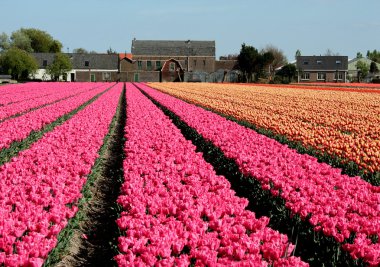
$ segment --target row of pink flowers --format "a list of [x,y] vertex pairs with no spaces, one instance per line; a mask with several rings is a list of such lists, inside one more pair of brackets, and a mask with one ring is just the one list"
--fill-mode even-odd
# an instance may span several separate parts
[[61,89],[67,87],[62,83],[55,83],[53,87],[51,83],[42,82],[44,83],[37,83],[31,82],[33,83],[17,84],[11,84],[5,85],[0,88],[1,93],[0,96],[0,106],[7,105],[23,101],[27,101],[27,100],[57,92],[57,88]]
[[201,153],[197,153],[194,145],[186,139],[167,117],[131,84],[127,84],[127,117],[125,135],[127,141],[125,146],[126,158],[124,162],[125,179],[118,202],[124,209],[116,223],[124,233],[119,239],[119,249],[121,254],[115,257],[119,266],[189,266],[192,262],[197,266],[269,266],[309,266],[296,257],[291,256],[294,246],[288,242],[287,237],[267,227],[269,219],[265,216],[257,220],[253,212],[245,210],[249,201],[235,196],[228,181],[222,176],[216,175],[211,165],[205,162]]
[[354,244],[344,244],[343,248],[349,251],[354,259],[361,258],[371,265],[376,266],[380,265],[380,239],[375,243],[371,241],[371,236],[379,236],[380,230],[380,187],[373,186],[358,177],[351,177],[341,174],[341,169],[335,169],[324,163],[320,163],[314,158],[308,155],[302,155],[284,145],[213,113],[157,91],[145,85],[139,84],[141,88],[155,99],[175,113],[185,122],[200,133],[203,137],[211,141],[223,151],[226,156],[235,160],[244,174],[254,177],[261,182],[263,189],[268,190],[275,196],[280,196],[285,200],[287,208],[304,219],[311,217],[309,221],[316,231],[321,231],[327,236],[331,236],[341,243],[352,234],[356,234]]
[[0,167],[0,227],[0,265],[11,266],[41,266],[51,250],[57,244],[57,235],[66,225],[69,219],[74,216],[77,210],[76,204],[81,195],[81,190],[86,181],[86,177],[89,173],[98,155],[98,151],[108,130],[112,118],[115,113],[122,88],[121,84],[114,87],[63,124],[57,127],[31,146],[28,150],[23,151],[9,162]]
[[92,98],[97,94],[105,90],[111,86],[110,84],[103,84],[103,85],[93,90],[90,86],[87,90],[69,98],[36,110],[27,113],[21,116],[0,123],[0,149],[8,148],[13,141],[20,141],[27,137],[32,131],[38,131],[46,125],[51,123],[60,117],[70,112]]
[[[66,98],[71,97],[83,92],[99,87],[99,85],[95,85],[90,83],[67,83],[66,85],[62,83],[52,84],[48,87],[49,86],[45,84],[40,85],[37,83],[33,83],[29,85],[29,91],[21,91],[18,95],[16,92],[13,94],[8,94],[3,97],[8,98],[12,101],[6,105],[0,106],[0,120],[3,120],[7,118],[16,114],[24,112],[34,108],[37,108],[44,105],[65,99]],[[104,83],[100,86],[106,86]]]

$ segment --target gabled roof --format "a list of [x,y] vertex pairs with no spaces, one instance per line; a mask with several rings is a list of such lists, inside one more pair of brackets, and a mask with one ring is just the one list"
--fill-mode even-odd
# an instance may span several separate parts
[[348,57],[346,56],[298,56],[296,65],[298,69],[302,69],[304,71],[325,71],[330,70],[328,71],[341,70],[347,70],[348,68]]
[[[119,60],[119,56],[116,54],[106,54],[78,53],[65,53],[71,60],[73,69],[95,69],[114,70],[118,69]],[[55,55],[54,53],[31,53],[36,59],[40,69],[45,69],[44,62],[45,61],[46,65],[50,65],[54,61]],[[88,66],[85,65],[88,61]]]
[[131,51],[134,56],[173,56],[210,56],[215,57],[215,41],[199,41],[187,40],[181,41],[159,40],[138,40],[134,39],[132,42],[132,47]]

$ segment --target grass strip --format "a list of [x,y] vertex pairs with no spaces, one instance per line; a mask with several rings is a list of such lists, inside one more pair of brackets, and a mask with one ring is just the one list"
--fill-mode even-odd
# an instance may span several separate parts
[[106,92],[110,90],[113,86],[109,87],[109,88],[98,94],[89,100],[70,112],[60,117],[53,122],[45,126],[39,131],[32,131],[28,137],[20,141],[13,142],[9,147],[4,149],[0,150],[0,166],[9,161],[14,157],[18,155],[18,153],[29,148],[35,142],[42,138],[44,134],[51,131],[56,127],[62,124],[71,118],[77,113],[92,103],[96,100],[102,95]]
[[116,221],[121,211],[121,209],[116,202],[123,179],[124,175],[123,168],[124,152],[124,129],[126,121],[126,110],[125,87],[124,87],[116,113],[111,122],[108,134],[104,138],[103,144],[98,153],[99,155],[88,177],[85,185],[82,190],[82,197],[78,202],[78,211],[74,217],[70,219],[66,227],[59,233],[57,246],[50,253],[43,266],[116,266],[116,262],[112,258],[118,254],[117,245],[117,239],[120,234]]
[[[148,95],[144,91],[139,90],[168,116],[181,131],[185,138],[191,141],[197,147],[197,151],[202,152],[205,160],[213,166],[217,174],[225,176],[231,184],[231,188],[236,192],[237,196],[249,199],[249,206],[246,208],[256,213],[257,217],[265,216],[270,218],[269,227],[282,233],[286,234],[291,242],[296,245],[294,252],[294,256],[299,256],[303,261],[307,262],[312,266],[366,266],[362,260],[353,260],[349,253],[341,250],[341,244],[336,242],[334,238],[325,236],[321,233],[315,232],[307,220],[303,221],[298,215],[292,216],[290,212],[285,206],[285,201],[279,197],[275,197],[271,195],[270,191],[263,190],[260,183],[253,177],[244,176],[240,171],[238,166],[234,160],[226,157],[221,150],[212,143],[203,138],[197,131],[190,127],[175,114]],[[344,241],[352,243],[353,237],[348,240]]]

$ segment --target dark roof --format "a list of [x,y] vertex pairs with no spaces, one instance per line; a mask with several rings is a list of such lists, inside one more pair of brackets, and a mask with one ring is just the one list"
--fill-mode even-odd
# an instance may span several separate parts
[[[86,53],[82,54],[72,53],[65,53],[71,60],[73,69],[95,69],[114,70],[118,69],[119,59],[119,54],[100,54]],[[39,68],[44,69],[46,68],[46,65],[50,65],[54,60],[55,54],[53,53],[32,53],[32,56],[34,56],[38,62]],[[88,66],[86,66],[86,62],[88,62]],[[44,66],[44,60],[46,64]]]
[[137,40],[133,39],[132,42],[132,46],[131,51],[134,56],[192,56],[210,56],[215,57],[215,41],[195,41],[191,40],[183,41],[176,41],[154,40]]
[[308,71],[328,70],[332,71],[333,70],[347,70],[348,68],[348,57],[346,56],[299,56],[298,55],[296,64],[298,69],[305,71],[310,70]]

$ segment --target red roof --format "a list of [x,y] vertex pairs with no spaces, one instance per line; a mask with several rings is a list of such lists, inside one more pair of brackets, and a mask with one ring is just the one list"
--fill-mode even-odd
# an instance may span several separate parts
[[128,59],[132,60],[133,57],[131,53],[120,53],[119,56],[120,59],[128,58]]

